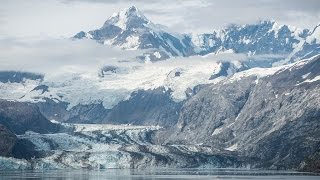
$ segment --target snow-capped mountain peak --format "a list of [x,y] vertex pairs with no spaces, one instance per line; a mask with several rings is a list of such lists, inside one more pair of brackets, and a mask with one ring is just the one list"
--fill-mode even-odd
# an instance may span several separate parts
[[103,27],[107,27],[111,25],[121,28],[123,30],[129,29],[132,28],[137,28],[145,25],[149,23],[151,23],[151,21],[146,18],[140,10],[134,6],[129,7],[131,8],[126,8],[123,10],[117,13],[115,13],[104,23]]
[[141,11],[134,6],[132,6],[112,15],[104,24],[101,28],[87,32],[82,31],[75,35],[74,38],[79,39],[87,38],[95,40],[100,43],[116,46],[126,50],[148,49],[144,55],[139,57],[146,61],[154,61],[162,59],[166,59],[173,56],[188,56],[193,54],[193,46],[189,36],[171,32],[159,25],[155,24],[145,17]]

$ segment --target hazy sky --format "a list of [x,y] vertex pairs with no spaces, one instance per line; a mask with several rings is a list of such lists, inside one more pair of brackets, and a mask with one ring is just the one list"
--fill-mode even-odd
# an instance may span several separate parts
[[260,20],[272,19],[287,24],[299,27],[304,27],[311,28],[320,23],[320,0],[178,0],[174,1],[170,0],[139,0],[135,1],[129,0],[1,0],[0,15],[0,38],[17,37],[32,37],[37,38],[42,37],[69,37],[82,30],[86,31],[99,28],[111,14],[130,6],[135,5],[139,9],[151,20],[155,23],[166,25],[174,31],[183,32],[208,32],[231,23],[239,24],[256,22]]

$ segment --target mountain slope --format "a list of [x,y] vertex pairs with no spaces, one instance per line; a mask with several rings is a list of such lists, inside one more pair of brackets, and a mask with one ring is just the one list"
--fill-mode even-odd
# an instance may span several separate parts
[[319,150],[320,141],[319,137],[320,103],[320,74],[319,70],[320,62],[319,56],[311,60],[306,60],[283,68],[257,80],[256,76],[241,76],[237,78],[237,74],[232,77],[228,80],[206,87],[184,104],[177,124],[172,134],[166,142],[171,143],[193,144],[202,143],[206,145],[225,148],[227,150],[237,152],[244,155],[261,159],[261,166],[272,168],[293,168],[298,169],[305,158],[313,154]]

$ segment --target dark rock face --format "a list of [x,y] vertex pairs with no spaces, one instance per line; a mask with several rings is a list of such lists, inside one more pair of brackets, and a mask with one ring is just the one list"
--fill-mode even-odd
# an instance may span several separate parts
[[35,150],[35,147],[33,143],[26,139],[20,139],[2,124],[0,124],[0,156],[12,157],[20,159],[27,159],[43,157],[45,154],[44,152]]
[[170,91],[167,91],[163,88],[157,88],[159,89],[145,91],[141,90],[135,92],[129,100],[121,102],[112,109],[111,110],[103,121],[107,123],[114,123],[125,124],[129,123],[135,125],[150,125],[171,126],[176,124],[181,106],[182,106],[182,102],[177,103],[172,100],[170,96]]
[[99,123],[122,124],[145,125],[150,125],[171,126],[177,123],[181,106],[182,106],[183,102],[175,102],[171,99],[170,92],[162,88],[151,90],[141,90],[134,92],[128,100],[121,102],[111,109],[106,109],[102,104],[78,105],[66,111],[68,104],[63,102],[57,103],[48,99],[43,103],[38,103],[37,105],[44,116],[49,119],[54,119],[65,122],[72,123]]
[[17,140],[17,137],[9,130],[3,125],[0,124],[0,156],[11,156],[12,154],[12,150]]
[[41,113],[38,108],[35,104],[32,104],[17,102],[10,101],[0,100],[0,124],[4,125],[15,134],[22,134],[26,132],[27,131],[32,131],[40,133],[47,133],[56,132],[59,130],[60,126],[56,124],[54,124],[47,120]]
[[[231,135],[227,133],[226,137],[222,137],[218,139],[211,138],[211,134],[215,131],[214,130],[225,124],[234,120],[242,109],[246,102],[250,92],[254,85],[255,76],[242,83],[234,83],[218,86],[214,85],[207,87],[200,91],[183,105],[177,125],[177,134],[172,135],[176,138],[179,139],[179,143],[196,144],[202,143],[207,144],[212,144],[211,140],[212,141],[216,141],[218,143],[226,141],[226,139]],[[201,133],[196,131],[201,131]]]
[[[74,107],[68,111],[66,111],[68,119],[66,119],[66,122],[71,123],[104,123],[104,120],[110,111],[110,110],[104,108],[104,107],[101,102],[100,104],[79,105],[78,105]],[[113,123],[117,124],[116,120],[113,121]]]
[[26,139],[18,139],[15,144],[12,150],[12,156],[15,158],[21,159],[25,159],[29,160],[33,158],[37,158],[44,157],[44,156],[50,154],[47,152],[36,150],[35,145],[30,141]]
[[31,91],[38,91],[38,90],[42,91],[41,94],[45,93],[43,92],[48,92],[49,87],[46,85],[40,85],[36,87]]
[[[302,161],[318,151],[320,142],[320,120],[320,81],[314,79],[320,76],[320,58],[318,57],[312,60],[298,63],[292,67],[279,71],[273,75],[262,78],[256,81],[254,77],[249,77],[229,83],[222,82],[202,89],[198,94],[191,98],[183,105],[178,122],[174,130],[170,130],[171,134],[168,140],[164,140],[163,142],[175,144],[193,144],[202,143],[211,146],[224,148],[227,150],[234,151],[244,156],[253,157],[260,159],[259,167],[281,169],[298,169]],[[164,132],[158,139],[162,140],[167,138]]]
[[299,170],[302,171],[312,172],[316,172],[319,173],[320,171],[320,150],[317,151],[317,152],[306,158],[306,160],[302,162]]

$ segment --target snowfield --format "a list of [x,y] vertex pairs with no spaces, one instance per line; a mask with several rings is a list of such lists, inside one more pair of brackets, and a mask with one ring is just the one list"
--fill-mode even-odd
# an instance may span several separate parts
[[[69,109],[79,104],[84,105],[98,103],[102,102],[106,109],[110,109],[122,101],[129,99],[132,92],[139,90],[150,90],[162,87],[173,92],[171,94],[173,100],[178,102],[187,99],[186,90],[201,84],[213,83],[209,80],[211,75],[216,73],[220,70],[220,66],[218,62],[219,58],[213,56],[205,57],[196,56],[188,58],[175,58],[163,61],[152,63],[145,63],[134,60],[124,62],[116,60],[110,61],[104,66],[109,66],[115,69],[104,70],[102,73],[97,70],[79,71],[75,70],[61,73],[47,73],[42,82],[38,81],[27,80],[21,83],[0,83],[0,98],[34,103],[44,101],[46,97],[57,102],[61,101],[69,103]],[[38,85],[43,85],[49,87],[45,92],[43,89],[34,90]]]

